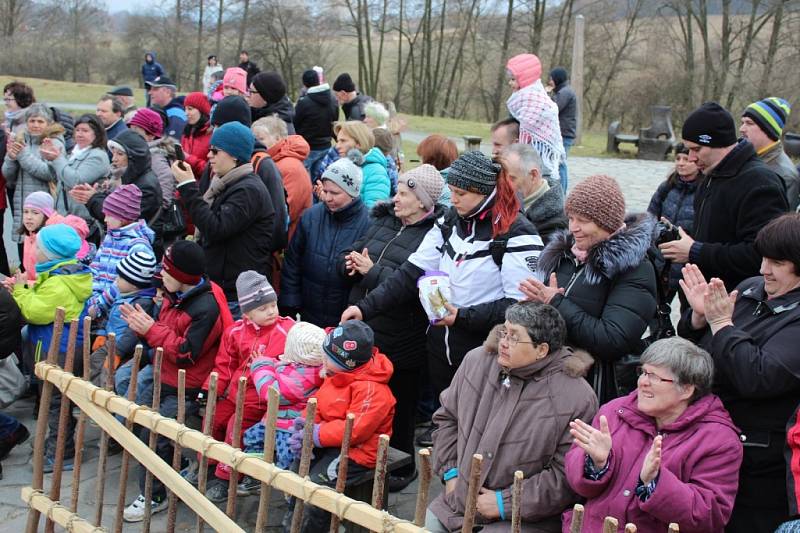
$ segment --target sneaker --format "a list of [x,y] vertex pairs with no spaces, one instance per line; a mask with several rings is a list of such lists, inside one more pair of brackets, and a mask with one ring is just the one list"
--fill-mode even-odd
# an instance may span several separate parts
[[197,486],[199,482],[199,463],[194,459],[189,459],[188,465],[182,469],[181,468],[180,474],[186,481],[195,486]]
[[[55,464],[54,459],[46,455],[45,458],[43,468],[43,473],[48,474],[53,473]],[[62,465],[62,471],[71,471],[74,469],[74,465],[73,458],[64,458]]]
[[[123,518],[124,522],[138,522],[143,521],[145,512],[145,500],[144,496],[140,494],[137,499],[124,509]],[[168,502],[166,498],[161,501],[151,500],[151,515],[164,510],[168,507]]]
[[26,441],[30,436],[29,430],[23,425],[20,423],[16,430],[8,437],[0,441],[0,460],[7,458],[12,449],[16,446]]
[[244,476],[241,482],[237,486],[237,495],[242,496],[259,495],[261,486],[261,481],[260,481],[249,476]]
[[400,492],[413,482],[418,476],[416,468],[411,474],[405,475],[396,475],[390,474],[387,479],[388,489],[390,493]]
[[208,487],[205,494],[207,499],[214,503],[220,503],[228,500],[228,481],[217,478],[215,478],[209,482]]
[[429,447],[433,445],[432,438],[432,433],[435,427],[431,426],[420,434],[416,439],[416,444],[421,447]]

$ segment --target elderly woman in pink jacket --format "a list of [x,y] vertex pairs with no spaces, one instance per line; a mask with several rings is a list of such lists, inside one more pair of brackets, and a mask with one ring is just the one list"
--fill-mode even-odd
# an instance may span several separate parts
[[[713,361],[708,353],[680,337],[656,341],[642,354],[637,390],[625,397],[616,399],[601,407],[591,426],[580,420],[570,423],[574,444],[566,456],[567,481],[576,493],[586,498],[583,532],[601,532],[605,516],[615,517],[621,526],[632,522],[641,531],[666,531],[670,522],[678,523],[681,532],[713,533],[722,532],[731,515],[737,489],[742,450],[738,431],[718,397],[710,393],[713,374]],[[572,517],[569,511],[564,514],[563,531],[569,532]]]

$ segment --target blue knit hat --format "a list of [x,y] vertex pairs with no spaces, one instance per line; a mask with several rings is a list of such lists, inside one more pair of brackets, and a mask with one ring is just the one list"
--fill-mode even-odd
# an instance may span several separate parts
[[54,224],[56,225],[46,226],[39,231],[37,235],[37,243],[49,260],[64,259],[74,259],[81,247],[81,239],[77,232],[71,227],[65,224]]
[[771,140],[776,141],[780,138],[791,110],[789,103],[785,99],[774,97],[769,97],[751,104],[744,110],[743,117],[751,118],[764,132]]
[[229,122],[215,129],[212,135],[210,142],[212,149],[216,148],[224,151],[240,162],[246,162],[250,160],[254,147],[255,140],[253,134],[249,128],[238,122]]

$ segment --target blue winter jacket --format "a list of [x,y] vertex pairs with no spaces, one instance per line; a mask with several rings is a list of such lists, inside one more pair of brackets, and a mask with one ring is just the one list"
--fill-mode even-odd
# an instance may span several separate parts
[[141,72],[144,82],[151,82],[165,73],[164,69],[156,60],[156,52],[148,52],[148,54],[152,56],[154,62],[149,63],[145,60],[141,68]]
[[391,187],[387,167],[387,159],[378,147],[374,147],[366,153],[364,163],[362,166],[363,175],[360,196],[365,205],[370,208],[376,203],[390,198],[390,193]]
[[128,326],[127,322],[122,318],[121,308],[125,303],[134,307],[139,304],[146,313],[153,316],[154,306],[155,288],[142,289],[133,293],[121,294],[115,283],[96,300],[96,318],[106,317],[104,326],[97,330],[97,335],[107,335],[113,332],[116,336],[116,345],[117,353],[124,358],[132,356],[136,345],[143,342]]
[[370,223],[367,209],[361,199],[355,198],[351,204],[336,212],[331,213],[323,203],[319,203],[306,210],[302,216],[286,253],[281,275],[280,305],[286,308],[299,309],[303,320],[324,327],[337,325],[347,304],[352,282],[341,277],[337,269],[337,264],[343,255],[353,249],[353,243],[365,233]]
[[116,268],[118,263],[132,252],[137,251],[153,252],[152,244],[155,239],[155,234],[147,225],[144,220],[140,220],[118,229],[113,229],[108,231],[90,266],[93,273],[92,297],[89,302],[89,306],[98,306],[100,298],[103,292],[112,286],[117,276]]

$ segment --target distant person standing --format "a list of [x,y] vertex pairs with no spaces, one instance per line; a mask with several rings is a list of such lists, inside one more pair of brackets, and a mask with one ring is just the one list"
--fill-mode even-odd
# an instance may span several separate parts
[[105,95],[101,97],[96,106],[96,114],[105,128],[107,140],[112,140],[120,133],[128,128],[123,118],[124,110],[121,102],[115,96]]
[[336,79],[333,85],[333,90],[340,105],[347,121],[363,121],[366,116],[365,109],[367,103],[373,101],[372,97],[359,93],[349,73],[342,73]]
[[[568,154],[575,141],[577,125],[577,97],[569,82],[568,71],[563,67],[557,67],[550,71],[550,79],[548,83],[548,89],[558,108],[558,115],[561,133],[565,154]],[[566,192],[568,181],[566,158],[559,165],[559,173],[562,190]]]
[[249,54],[246,50],[242,50],[239,55],[240,61],[238,67],[242,69],[247,73],[246,86],[249,87],[252,80],[254,76],[260,72],[260,70],[256,63],[250,61]]
[[280,74],[274,71],[259,72],[253,79],[249,86],[248,102],[251,108],[252,123],[259,119],[275,115],[282,119],[286,124],[289,135],[295,135],[294,122],[294,108],[287,95],[287,88],[285,82]]
[[[166,74],[163,68],[156,60],[156,56],[155,52],[147,52],[145,55],[145,61],[141,68],[141,72],[143,80],[143,84],[147,89],[147,84]],[[150,97],[149,92],[146,92],[146,106],[150,107]]]
[[119,100],[123,108],[123,120],[127,123],[134,115],[137,109],[132,88],[128,86],[118,86],[109,91],[107,94],[116,98]]
[[334,97],[327,83],[320,83],[318,71],[311,69],[304,72],[302,77],[303,85],[307,90],[306,94],[299,99],[295,107],[294,122],[296,133],[300,135],[308,142],[311,150],[304,163],[311,176],[315,175],[321,161],[330,149],[333,136],[333,124],[338,118],[339,111],[337,101]]
[[212,82],[212,75],[216,72],[223,72],[223,67],[218,61],[216,55],[209,55],[207,59],[207,64],[205,67],[203,77],[203,93],[208,93]]

